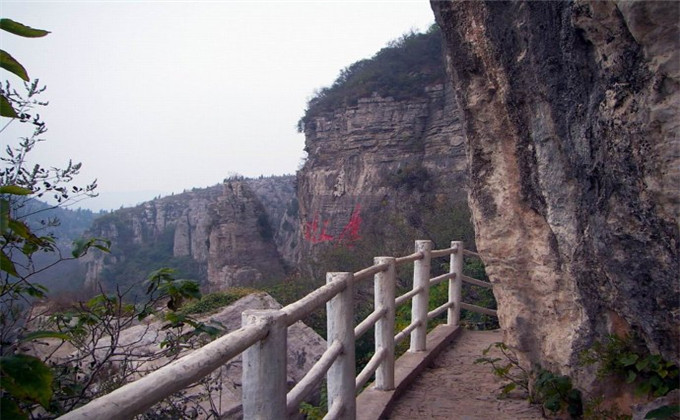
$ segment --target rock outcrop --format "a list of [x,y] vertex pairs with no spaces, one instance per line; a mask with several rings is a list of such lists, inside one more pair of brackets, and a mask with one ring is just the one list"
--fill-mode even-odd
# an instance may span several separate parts
[[477,245],[494,286],[506,342],[523,354],[525,364],[534,363],[573,376],[578,384],[587,388],[590,377],[578,365],[578,353],[606,334],[634,331],[643,339],[649,350],[677,363],[680,355],[680,267],[678,221],[680,201],[680,87],[680,2],[577,1],[559,2],[432,1],[432,7],[446,40],[447,64],[463,115],[470,176],[469,198],[476,228]]
[[[284,277],[286,261],[294,260],[296,244],[288,239],[297,235],[298,224],[290,221],[295,218],[294,176],[256,179],[227,179],[223,184],[154,200],[133,208],[123,209],[97,219],[90,232],[91,236],[106,238],[112,241],[112,254],[92,254],[86,261],[88,269],[86,283],[92,285],[101,280],[110,283],[129,285],[132,279],[138,281],[150,271],[166,264],[170,266],[181,265],[185,275],[192,275],[214,290],[232,286],[259,286],[279,281]],[[136,279],[127,278],[132,274],[138,275]]]
[[426,206],[432,207],[437,201],[443,203],[450,199],[465,201],[466,165],[462,131],[457,106],[450,88],[443,85],[423,86],[424,97],[401,100],[377,96],[359,99],[357,106],[349,106],[315,116],[305,127],[307,158],[305,165],[298,174],[298,194],[302,227],[303,253],[313,253],[315,244],[334,241],[356,241],[372,228],[382,235],[399,223],[392,216],[412,226],[422,225]]
[[[167,337],[170,331],[162,326],[166,323],[150,317],[144,321],[131,327],[121,330],[115,341],[117,345],[115,354],[109,359],[104,359],[110,350],[109,345],[111,338],[107,336],[98,338],[96,355],[100,361],[105,360],[114,367],[122,363],[134,363],[136,373],[131,379],[136,379],[196,350],[194,349],[184,350],[178,355],[163,355],[161,344]],[[202,393],[201,401],[207,411],[211,408],[205,400],[207,396],[219,410],[220,418],[242,418],[241,402],[242,398],[242,354],[224,364],[224,365],[210,375],[210,392],[206,393],[207,387],[202,383],[185,389],[185,394],[179,400]],[[300,381],[309,370],[320,358],[327,347],[326,341],[301,320],[288,327],[287,340],[287,382],[291,388]],[[253,309],[280,309],[281,305],[268,294],[261,292],[245,296],[231,304],[210,314],[194,316],[197,321],[212,326],[218,325],[225,335],[242,327],[242,312]],[[49,339],[39,345],[32,343],[28,345],[29,353],[41,358],[56,362],[61,362],[84,357],[69,343],[65,344],[55,339]],[[312,398],[318,398],[320,394],[316,393]]]

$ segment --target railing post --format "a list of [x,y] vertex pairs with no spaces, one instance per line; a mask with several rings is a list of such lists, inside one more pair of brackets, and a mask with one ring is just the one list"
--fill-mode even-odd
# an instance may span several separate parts
[[414,262],[413,289],[421,288],[421,291],[412,298],[412,313],[411,317],[412,323],[417,323],[419,324],[411,334],[410,339],[410,352],[426,351],[427,323],[429,296],[429,288],[431,268],[431,257],[432,241],[428,240],[419,240],[415,242],[415,252],[422,252],[423,258]]
[[341,402],[344,406],[339,418],[353,420],[356,416],[355,383],[356,370],[355,363],[354,311],[353,292],[353,273],[327,273],[326,283],[343,281],[346,285],[345,289],[340,292],[326,304],[327,312],[327,343],[329,348],[335,340],[342,344],[342,351],[327,372],[327,389],[328,407],[329,413],[334,404]]
[[287,327],[284,314],[278,310],[247,310],[242,313],[242,326],[264,323],[269,324],[269,331],[267,336],[244,351],[243,356],[242,385],[243,416],[247,419],[270,420],[281,418],[282,413],[286,414],[287,374],[286,364],[287,356]]
[[385,358],[376,371],[375,376],[375,388],[379,390],[393,390],[394,386],[395,342],[394,344],[395,324],[395,284],[396,278],[395,257],[374,257],[374,263],[377,264],[389,263],[387,270],[376,274],[374,280],[374,296],[375,308],[385,308],[387,312],[376,322],[375,329],[375,353],[385,350],[386,354]]
[[461,290],[463,271],[464,245],[462,241],[451,241],[451,248],[456,248],[456,251],[451,254],[450,259],[450,272],[455,273],[455,277],[449,280],[449,302],[453,302],[454,306],[449,308],[447,312],[447,324],[456,326],[459,325],[460,316]]

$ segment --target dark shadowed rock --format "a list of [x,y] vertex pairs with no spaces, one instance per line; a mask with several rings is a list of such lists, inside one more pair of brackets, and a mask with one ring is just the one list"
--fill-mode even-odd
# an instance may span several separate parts
[[680,92],[680,39],[678,29],[680,2],[484,2],[432,1],[432,7],[446,39],[449,69],[463,114],[470,170],[470,201],[476,226],[477,246],[483,256],[499,303],[499,315],[506,342],[522,352],[525,361],[575,376],[581,386],[592,378],[578,366],[578,353],[608,333],[637,332],[650,350],[678,363],[680,352],[680,269],[678,221],[680,174]]

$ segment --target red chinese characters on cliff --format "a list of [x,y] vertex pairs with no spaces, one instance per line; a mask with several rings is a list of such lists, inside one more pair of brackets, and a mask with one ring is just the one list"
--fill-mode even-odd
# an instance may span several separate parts
[[351,243],[360,239],[360,229],[362,220],[360,214],[360,205],[356,204],[349,221],[344,227],[340,234],[336,238],[332,235],[328,234],[328,226],[332,220],[321,220],[318,213],[314,217],[313,222],[305,222],[303,226],[303,234],[306,240],[314,244],[336,240],[339,242]]

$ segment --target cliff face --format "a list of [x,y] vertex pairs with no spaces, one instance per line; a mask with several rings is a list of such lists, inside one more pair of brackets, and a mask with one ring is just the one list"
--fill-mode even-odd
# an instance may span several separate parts
[[88,272],[86,283],[92,285],[101,280],[109,283],[128,284],[132,281],[140,281],[139,276],[165,265],[176,267],[208,284],[210,289],[219,289],[230,286],[249,286],[273,283],[282,279],[286,259],[292,257],[294,251],[288,242],[290,235],[295,236],[297,224],[291,224],[290,219],[294,217],[294,178],[290,176],[253,180],[227,179],[223,184],[154,200],[133,208],[120,210],[98,219],[89,235],[113,240],[111,255],[93,254],[87,261]]
[[469,199],[476,228],[477,245],[493,283],[506,342],[522,352],[525,361],[573,375],[582,386],[589,379],[578,369],[577,354],[607,333],[638,332],[650,350],[678,363],[680,352],[679,238],[678,223],[680,172],[680,141],[678,134],[680,103],[679,2],[468,2],[432,1],[432,7],[446,39],[448,67],[463,114],[470,172]]
[[462,132],[456,104],[451,90],[441,85],[422,87],[426,94],[421,98],[398,100],[376,96],[357,100],[358,104],[315,116],[305,126],[307,161],[298,175],[298,194],[302,227],[303,253],[314,252],[315,245],[326,242],[350,242],[358,240],[370,231],[383,236],[389,236],[389,228],[401,223],[417,227],[423,225],[427,205],[431,212],[438,203],[442,205],[449,199],[465,201],[464,185],[466,181],[465,155]]

